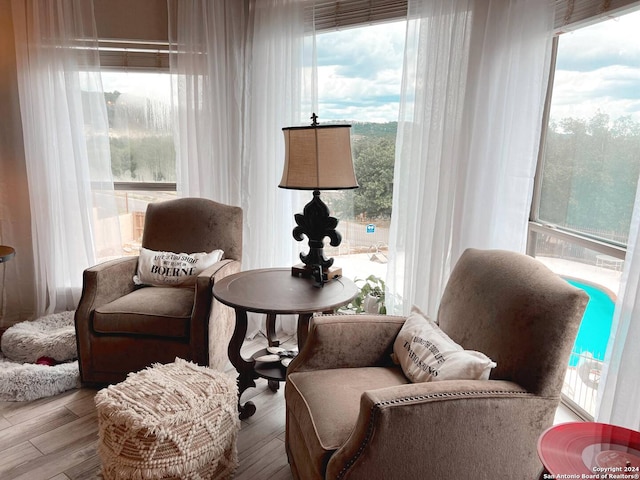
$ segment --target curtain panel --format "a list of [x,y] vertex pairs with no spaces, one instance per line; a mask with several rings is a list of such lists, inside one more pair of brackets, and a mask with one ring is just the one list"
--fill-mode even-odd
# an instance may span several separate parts
[[635,430],[640,430],[640,382],[638,382],[638,365],[640,365],[640,300],[640,190],[637,191],[630,228],[625,264],[615,308],[612,326],[604,361],[602,375],[599,383],[595,421],[618,425]]
[[173,109],[177,127],[176,136],[181,196],[204,196],[220,202],[242,206],[245,219],[243,269],[291,265],[295,260],[297,249],[291,234],[293,227],[293,216],[300,203],[296,192],[278,189],[284,161],[284,142],[281,128],[299,124],[313,113],[301,111],[311,106],[312,84],[311,65],[305,66],[305,54],[309,53],[304,27],[304,2],[293,0],[252,0],[248,2],[233,0],[168,0],[170,25],[176,25],[170,36]]
[[[284,165],[284,138],[281,128],[309,123],[315,100],[315,78],[314,74],[315,54],[313,47],[314,32],[305,32],[304,9],[305,3],[295,0],[256,0],[251,2],[247,54],[246,83],[245,87],[247,103],[244,118],[244,133],[242,165],[242,205],[245,215],[243,268],[289,267],[298,261],[300,244],[293,239],[294,214],[300,212],[305,202],[302,192],[278,188]],[[296,332],[296,319],[292,316],[281,316],[277,328],[289,333]],[[251,334],[263,328],[263,320],[253,316],[248,329]]]
[[531,201],[552,41],[554,1],[520,0],[483,1],[479,0],[410,0],[408,8],[407,43],[405,57],[397,144],[390,246],[391,256],[387,278],[389,311],[406,313],[414,303],[436,319],[439,300],[452,267],[466,247],[499,248],[525,252],[529,206]]
[[228,0],[168,0],[171,84],[172,88],[172,111],[174,116],[177,175],[177,189],[180,196],[205,197],[222,203],[241,206],[241,192],[237,186],[241,181],[241,159],[242,153],[245,43],[248,15],[248,1]]
[[[36,315],[74,309],[80,298],[83,270],[96,262],[96,248],[100,249],[100,256],[121,255],[119,227],[111,174],[107,114],[101,81],[92,1],[88,0],[13,0],[12,9],[16,49],[19,93],[31,211],[36,293]],[[104,241],[99,245],[94,242],[98,228]]]
[[[302,124],[312,115],[315,95],[313,32],[305,31],[305,2],[294,0],[168,0],[169,14],[173,110],[176,121],[176,140],[179,170],[179,190],[181,196],[204,196],[220,202],[241,206],[244,214],[243,249],[243,269],[290,267],[296,260],[299,244],[292,239],[293,215],[303,209],[302,195],[298,192],[278,188],[284,162],[284,144],[282,128]],[[261,316],[251,315],[248,331],[250,336],[264,328]],[[286,318],[277,326],[292,334],[296,329],[295,318]]]
[[310,106],[311,85],[304,83],[313,81],[308,73],[312,59],[305,56],[304,2],[294,0],[257,0],[252,3],[246,77],[246,95],[247,101],[244,123],[245,134],[243,148],[242,206],[245,211],[245,243],[248,247],[243,266],[250,268],[289,266],[296,262],[297,244],[292,237],[294,222],[293,215],[302,209],[303,204],[300,192],[278,188],[284,164],[284,140],[282,128],[297,125],[310,124],[311,111],[303,111],[304,106]]

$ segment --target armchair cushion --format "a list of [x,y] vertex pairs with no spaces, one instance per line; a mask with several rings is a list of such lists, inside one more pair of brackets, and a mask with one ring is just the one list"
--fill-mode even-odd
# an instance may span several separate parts
[[137,269],[137,273],[133,278],[134,284],[139,285],[162,286],[183,286],[194,285],[198,274],[221,260],[223,256],[223,250],[217,249],[209,253],[203,252],[189,254],[164,251],[155,251],[142,247],[140,251]]
[[[300,439],[306,447],[309,459],[318,471],[323,471],[330,457],[349,437],[358,418],[362,392],[368,390],[406,385],[408,381],[399,367],[365,367],[357,368],[331,369],[292,373],[288,378],[289,386],[285,392],[287,408],[291,413],[290,418],[298,424],[296,429],[304,438]],[[301,478],[311,478],[306,476],[302,473]]]
[[466,350],[452,340],[430,319],[418,309],[414,307],[394,342],[394,356],[405,374],[413,382],[420,382],[450,380],[487,380],[491,370],[497,364],[481,352]]
[[188,338],[190,321],[194,303],[194,289],[189,287],[179,288],[158,288],[144,287],[95,309],[93,320],[93,330],[98,333],[107,334],[121,334],[183,338]]

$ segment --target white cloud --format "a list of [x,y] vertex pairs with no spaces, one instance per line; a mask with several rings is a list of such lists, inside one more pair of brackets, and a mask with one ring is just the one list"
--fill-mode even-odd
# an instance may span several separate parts
[[604,21],[561,35],[560,40],[563,50],[568,57],[575,59],[592,59],[606,56],[611,58],[630,59],[638,60],[640,53],[640,42],[638,38],[639,33],[638,28],[640,24],[640,10],[623,16]]
[[345,77],[336,72],[337,68],[334,66],[318,67],[318,72],[319,94],[321,99],[333,99],[338,98],[356,100],[379,97],[398,96],[400,90],[401,72],[385,70],[375,73],[368,78],[360,77]]
[[118,91],[122,93],[131,93],[138,94],[143,91],[146,97],[164,101],[169,101],[170,91],[170,76],[162,73],[148,72],[128,72],[104,70],[101,73],[104,91],[109,92]]
[[321,108],[325,118],[330,121],[337,120],[384,123],[398,120],[399,102],[390,102],[382,105],[373,105],[369,106],[337,104],[324,104]]
[[[589,118],[599,111],[609,114],[612,119],[630,114],[636,121],[640,121],[640,11],[606,21],[562,35],[554,88],[552,116],[557,118],[572,117]],[[400,22],[346,30],[319,36],[319,86],[320,108],[325,117],[335,119],[381,121],[397,121],[404,48],[405,23]]]
[[640,121],[640,11],[619,18],[599,23],[561,36],[554,85],[551,116],[556,119],[570,117],[587,119],[599,112],[608,114],[612,120],[629,115],[636,121]]
[[335,120],[386,122],[397,121],[404,49],[405,22],[390,23],[350,29],[318,35],[318,82],[320,110],[325,118]]

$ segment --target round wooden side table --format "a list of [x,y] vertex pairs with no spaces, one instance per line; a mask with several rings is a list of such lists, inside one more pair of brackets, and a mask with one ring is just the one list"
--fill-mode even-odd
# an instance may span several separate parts
[[313,279],[293,276],[290,269],[282,269],[263,269],[246,271],[231,275],[214,284],[213,296],[222,303],[235,309],[236,323],[228,351],[230,360],[238,372],[238,386],[239,390],[238,407],[241,418],[247,418],[255,413],[255,405],[251,402],[240,405],[240,397],[245,390],[256,385],[254,380],[259,377],[267,378],[271,390],[276,390],[280,382],[285,380],[286,368],[278,364],[258,362],[255,359],[267,353],[266,349],[261,350],[248,359],[244,359],[240,352],[247,330],[247,312],[263,313],[267,315],[267,334],[269,346],[278,346],[275,334],[275,320],[277,315],[286,314],[298,314],[297,330],[298,348],[302,350],[308,334],[309,320],[315,312],[333,313],[337,308],[349,303],[358,294],[358,288],[351,280],[341,277],[330,280],[321,287],[316,286]]

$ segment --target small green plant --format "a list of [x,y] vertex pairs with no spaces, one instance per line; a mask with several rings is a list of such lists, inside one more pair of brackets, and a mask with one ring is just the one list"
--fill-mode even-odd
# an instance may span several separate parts
[[356,313],[362,313],[366,311],[366,307],[372,302],[377,306],[377,312],[381,314],[386,314],[385,297],[385,283],[381,278],[374,275],[371,275],[364,279],[355,278],[354,283],[358,286],[360,290],[358,294],[349,305],[348,308]]

